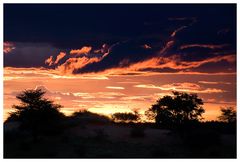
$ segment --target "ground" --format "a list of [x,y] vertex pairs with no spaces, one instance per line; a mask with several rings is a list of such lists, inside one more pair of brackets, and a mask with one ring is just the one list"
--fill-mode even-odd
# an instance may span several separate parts
[[236,158],[236,136],[233,134],[216,133],[211,131],[202,133],[203,132],[193,131],[177,133],[175,131],[145,126],[139,126],[135,124],[100,123],[89,123],[87,124],[76,124],[66,129],[60,133],[52,135],[40,135],[36,138],[33,138],[29,132],[17,130],[13,125],[18,125],[16,124],[5,126],[4,137],[4,157],[7,158]]

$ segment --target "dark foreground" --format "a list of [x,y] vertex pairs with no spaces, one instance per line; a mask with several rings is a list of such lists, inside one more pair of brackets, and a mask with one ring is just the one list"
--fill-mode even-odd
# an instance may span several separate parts
[[109,122],[90,122],[78,124],[74,123],[60,131],[52,134],[41,134],[34,136],[28,131],[23,131],[18,129],[18,123],[9,123],[4,125],[4,158],[236,158],[236,132],[232,132],[224,129],[219,129],[214,125],[205,125],[201,127],[181,130],[174,130],[159,128],[157,128],[150,124],[120,124]]

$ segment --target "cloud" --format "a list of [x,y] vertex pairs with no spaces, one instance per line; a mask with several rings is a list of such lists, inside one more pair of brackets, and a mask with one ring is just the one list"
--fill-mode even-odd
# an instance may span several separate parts
[[106,88],[110,89],[114,89],[121,90],[126,88],[123,87],[111,86],[107,86]]
[[184,23],[189,25],[185,25],[181,26],[173,31],[171,34],[171,36],[172,38],[176,36],[177,33],[188,27],[193,25],[193,24],[197,22],[197,19],[194,17],[175,17],[177,18],[171,17],[173,18],[168,18],[168,20],[173,21],[186,22]]
[[228,85],[232,83],[228,82],[219,82],[205,81],[198,81],[198,83],[205,84],[228,84]]
[[67,52],[60,52],[57,56],[55,62],[53,56],[51,56],[45,60],[45,64],[49,64],[47,65],[52,67],[50,68],[54,68],[57,70],[61,72],[61,74],[72,74],[73,72],[74,71],[80,69],[89,64],[96,62],[100,62],[103,58],[107,56],[109,52],[109,48],[107,44],[103,44],[101,48],[97,51],[97,55],[96,52],[96,51],[92,53],[88,53],[92,50],[92,47],[85,46],[78,50],[71,50],[68,55]]
[[164,47],[163,45],[163,47],[160,51],[161,56],[167,52],[174,44],[174,41],[172,40],[170,41],[168,41]]
[[222,44],[218,45],[210,44],[186,44],[188,45],[184,45],[180,46],[180,49],[184,49],[197,47],[202,48],[217,49],[221,49],[225,47],[229,46],[229,44]]
[[[193,25],[197,20],[193,17],[180,17],[178,18],[169,18],[170,21],[174,21],[172,26],[168,30],[175,29],[169,37],[169,32],[164,36],[160,36],[161,38],[156,39],[156,36],[152,37],[145,35],[135,39],[128,39],[125,41],[120,41],[110,46],[104,43],[100,48],[95,48],[94,44],[89,45],[85,45],[78,49],[68,48],[73,50],[64,50],[67,52],[61,52],[57,55],[53,55],[45,59],[45,63],[51,67],[47,68],[55,69],[61,72],[61,75],[97,73],[108,71],[113,74],[115,72],[120,72],[131,75],[144,73],[148,71],[151,72],[162,73],[166,72],[171,73],[175,73],[183,70],[188,72],[196,70],[203,65],[223,62],[234,63],[236,59],[234,55],[230,56],[225,53],[215,57],[209,53],[200,53],[184,51],[178,49],[184,49],[198,47],[214,49],[220,49],[226,46],[228,44],[208,44],[188,43],[184,40],[176,40],[175,38],[176,34],[184,29]],[[180,41],[186,44],[178,47]]]
[[171,37],[175,37],[178,32],[188,27],[186,26],[182,26],[178,28],[172,32]]
[[145,44],[141,46],[142,48],[147,49],[151,49],[152,47],[147,44]]
[[66,60],[66,62],[56,68],[63,73],[69,73],[69,74],[73,73],[74,70],[79,69],[80,69],[88,64],[95,62],[100,62],[98,61],[102,60],[96,57],[90,58],[83,56],[85,57],[74,58],[70,58]]
[[85,46],[80,49],[71,50],[70,53],[70,54],[75,55],[87,54],[88,53],[92,50],[92,47],[90,46]]
[[48,64],[50,66],[54,64],[53,57],[54,56],[51,56],[45,60],[45,64]]
[[24,79],[24,77],[14,76],[4,76],[3,79],[5,81],[6,81],[16,80],[21,79],[19,80]]
[[27,68],[34,67],[47,67],[45,63],[46,59],[48,59],[50,56],[51,55],[53,56],[52,61],[54,60],[54,56],[58,54],[60,51],[60,50],[55,48],[52,46],[48,44],[38,43],[29,43],[13,42],[14,44],[15,49],[10,52],[12,53],[4,55],[4,66],[7,67],[11,66],[12,67],[18,67],[23,68],[23,67]]
[[3,45],[3,51],[5,54],[9,53],[16,48],[13,43],[9,42],[4,42]]
[[161,69],[168,68],[177,70],[181,70],[195,68],[199,67],[205,64],[212,63],[214,63],[222,61],[226,61],[230,63],[232,63],[236,61],[236,55],[232,54],[233,55],[218,56],[198,61],[182,61],[180,56],[178,55],[174,55],[167,57],[155,57],[145,61],[140,62],[133,64],[127,68],[126,69],[126,70],[135,71],[151,68],[154,69]]
[[126,67],[134,63],[144,60],[153,56],[157,54],[157,50],[151,49],[147,50],[143,48],[141,48],[141,44],[137,41],[125,41],[123,42],[119,42],[113,45],[109,48],[108,52],[103,55],[100,61],[91,63],[81,68],[76,69],[73,73],[81,73],[98,72],[113,68],[120,67]]
[[225,92],[225,91],[221,89],[211,88],[207,88],[205,89],[201,87],[198,84],[185,82],[184,83],[180,83],[166,84],[161,86],[157,86],[152,84],[142,84],[136,85],[133,87],[142,88],[153,89],[157,89],[165,91],[177,91],[193,93],[221,93]]
[[[166,42],[162,41],[162,45],[158,45],[153,47],[151,47],[147,44],[141,45],[143,40],[139,39],[141,40],[130,40],[116,43],[109,48],[108,53],[104,54],[101,60],[97,62],[90,63],[83,67],[75,70],[74,73],[83,73],[96,72],[100,72],[111,69],[120,68],[127,68],[134,64],[148,60],[155,57],[159,57],[165,55],[174,45],[175,41],[173,40],[166,40]],[[158,42],[154,42],[158,44],[160,43]]]
[[57,97],[63,101],[68,103],[72,101],[73,100],[80,100],[84,102],[88,102],[89,101],[91,102],[106,101],[114,99],[118,99],[119,101],[123,96],[124,98],[125,94],[117,92],[91,92],[93,93],[87,92],[65,92],[53,91],[49,90],[46,86],[42,85],[38,85],[34,88],[37,89],[41,89],[46,92],[46,96],[54,99]]
[[107,80],[109,79],[106,75],[102,74],[84,74],[80,75],[66,74],[62,74],[61,71],[53,69],[41,68],[21,68],[5,67],[4,70],[4,77],[7,82],[7,80],[20,79],[19,77],[24,78],[24,80],[28,79],[45,80],[50,78],[51,79],[68,79],[75,80],[73,79],[94,80]]
[[66,56],[66,53],[64,52],[60,52],[55,61],[54,64],[57,64],[62,58]]
[[105,44],[104,43],[100,49],[98,49],[94,50],[94,53],[100,53],[105,54],[109,52],[109,47],[110,49],[109,45]]

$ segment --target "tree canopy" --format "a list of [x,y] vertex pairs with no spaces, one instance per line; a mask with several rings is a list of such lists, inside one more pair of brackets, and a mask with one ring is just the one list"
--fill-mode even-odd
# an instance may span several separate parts
[[155,104],[151,106],[152,107],[145,112],[145,113],[148,117],[152,118],[154,117],[157,124],[167,125],[178,124],[182,124],[191,121],[198,121],[203,117],[201,116],[205,111],[202,106],[203,105],[203,101],[196,95],[198,94],[191,94],[179,92],[173,92],[173,96],[165,96],[157,100]]
[[63,106],[57,104],[52,103],[54,102],[42,97],[45,93],[46,92],[41,89],[38,89],[34,90],[25,90],[16,96],[17,99],[21,101],[19,105],[14,105],[12,106],[15,111],[10,113],[10,115],[7,121],[16,121],[20,122],[22,128],[33,131],[35,133],[41,131],[49,130],[53,130],[53,127],[58,127],[58,123],[64,116],[65,115],[58,110]]
[[233,107],[227,107],[225,108],[221,108],[221,114],[218,118],[220,119],[220,121],[231,123],[236,122],[236,109],[235,111]]

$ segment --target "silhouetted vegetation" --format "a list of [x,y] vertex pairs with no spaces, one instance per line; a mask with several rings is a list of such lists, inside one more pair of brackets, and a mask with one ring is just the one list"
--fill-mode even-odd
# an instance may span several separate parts
[[236,111],[231,108],[222,109],[221,121],[211,121],[205,122],[201,121],[201,115],[205,110],[202,108],[203,102],[196,94],[191,94],[174,92],[172,96],[165,96],[157,101],[145,114],[150,118],[155,119],[156,123],[140,123],[140,116],[137,112],[131,113],[114,113],[111,118],[106,116],[90,112],[86,110],[76,112],[66,118],[59,110],[61,106],[43,98],[44,92],[41,90],[26,90],[16,96],[22,103],[12,106],[16,111],[12,113],[4,124],[4,157],[7,158],[112,158],[209,158],[236,158]]
[[195,121],[199,121],[201,118],[202,113],[206,112],[205,111],[201,105],[203,105],[203,103],[202,99],[198,98],[197,94],[192,94],[177,92],[173,92],[173,96],[163,96],[165,97],[159,99],[145,114],[149,116],[149,118],[153,118],[154,115],[155,119],[155,122],[160,125],[171,127],[172,126],[177,126],[183,124],[184,124]]
[[225,108],[221,108],[221,116],[219,116],[220,121],[231,123],[235,123],[236,121],[236,110],[233,109],[233,107],[227,107]]
[[112,115],[112,119],[115,121],[120,122],[130,122],[137,121],[141,118],[140,117],[137,111],[133,112],[135,113],[115,113]]
[[31,131],[34,136],[37,136],[38,134],[47,133],[56,133],[61,130],[61,122],[65,116],[58,110],[63,106],[56,104],[54,104],[53,101],[43,98],[43,96],[45,93],[44,91],[40,89],[35,89],[37,90],[26,90],[22,92],[15,97],[19,100],[20,100],[20,104],[18,105],[13,105],[13,107],[15,111],[10,113],[10,115],[6,122],[14,121],[20,123],[20,128],[22,129]]
[[76,122],[79,122],[83,124],[86,123],[107,123],[111,122],[111,119],[108,117],[104,115],[102,115],[95,113],[90,112],[86,110],[82,110],[80,111],[74,112],[69,118]]

